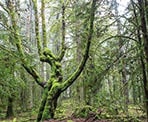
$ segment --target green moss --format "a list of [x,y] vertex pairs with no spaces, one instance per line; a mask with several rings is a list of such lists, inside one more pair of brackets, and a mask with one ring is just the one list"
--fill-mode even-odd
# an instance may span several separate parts
[[61,67],[61,63],[57,61],[55,63],[56,67]]
[[56,59],[56,57],[51,51],[49,48],[44,48],[43,54],[46,56],[49,56],[55,59]]
[[45,56],[43,55],[41,55],[40,58],[41,61],[44,61],[45,60]]
[[67,120],[67,122],[75,122],[72,120]]
[[52,88],[55,93],[60,87],[60,82],[59,84],[56,80],[53,84]]
[[44,48],[43,54],[48,55],[50,55],[52,53],[50,49],[49,51],[49,48]]
[[45,109],[43,113],[42,121],[43,120],[44,120],[52,118],[50,114],[50,112],[48,112],[48,109]]
[[88,105],[76,108],[73,114],[75,117],[85,117],[89,116],[89,113],[93,113],[96,114],[94,111],[92,106],[86,106]]

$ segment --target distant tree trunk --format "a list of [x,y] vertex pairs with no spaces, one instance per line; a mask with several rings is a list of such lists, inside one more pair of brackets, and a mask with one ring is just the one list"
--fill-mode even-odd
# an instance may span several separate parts
[[13,107],[13,97],[8,97],[8,104],[7,108],[6,117],[7,118],[14,116]]
[[[134,3],[134,1],[132,0],[131,1],[133,9],[133,12],[136,20],[137,28],[137,36],[140,47],[144,47],[144,49],[142,48],[140,48],[142,55],[141,54],[140,58],[142,69],[143,78],[143,82],[145,97],[145,106],[147,118],[147,122],[148,120],[148,74],[147,76],[148,72],[148,33],[147,29],[148,21],[148,6],[147,8],[148,3],[147,0],[138,0],[138,3]],[[137,7],[139,11],[137,13]],[[139,15],[140,13],[140,17]],[[139,20],[140,18],[140,22]],[[142,34],[141,32],[142,30]]]
[[[94,57],[91,52],[89,55],[89,59],[87,65],[84,70],[84,76],[83,80],[84,84],[83,82],[84,92],[84,100],[86,105],[93,105],[93,101],[95,101],[95,99],[94,99],[95,97],[92,97],[92,92],[93,94],[93,96],[97,93],[94,92],[97,92],[99,89],[99,84],[98,82],[96,87],[95,87],[92,85],[96,84],[97,80],[96,76],[95,72],[96,73],[95,69],[95,65],[93,61]],[[97,90],[94,89],[98,88],[97,89]]]
[[[128,104],[129,100],[128,85],[127,77],[126,64],[125,59],[126,57],[124,53],[125,51],[125,47],[123,43],[123,39],[121,38],[119,38],[119,57],[123,56],[122,57],[124,58],[120,60],[122,61],[120,62],[122,66],[122,69],[120,70],[121,76],[121,81],[123,84],[123,90],[124,104],[125,105],[124,108],[126,113],[129,113],[127,112],[128,110]],[[120,35],[121,35],[121,29],[122,31],[121,22],[119,16],[118,8],[118,4],[116,0],[112,0],[114,1],[115,9],[114,7],[115,11],[115,15],[117,23],[117,34]]]
[[29,109],[31,110],[33,107],[33,85],[34,83],[33,82],[29,82],[29,94],[30,92],[29,97]]
[[146,86],[148,81],[147,76],[147,72],[145,71],[147,71],[143,58],[141,58],[142,71],[143,75],[143,83],[144,87],[145,99],[144,98],[146,110],[147,118],[147,122],[148,120],[148,90]]
[[20,102],[22,111],[26,111],[28,107],[27,103],[28,95],[27,88],[23,88],[21,89],[20,98]]
[[110,97],[113,98],[113,94],[112,85],[113,87],[111,80],[112,80],[110,76],[108,76],[108,81],[107,79],[108,83],[108,86]]
[[[81,103],[84,99],[84,92],[83,79],[82,80],[83,75],[82,77],[83,73],[77,80],[76,88],[77,92],[76,90],[79,102],[81,101]],[[76,33],[76,40],[77,48],[76,61],[78,65],[81,61],[82,59],[82,54],[83,46],[81,38],[80,40],[80,35],[77,35]]]
[[134,82],[132,82],[132,93],[133,103],[136,104],[137,102],[136,87],[136,86]]
[[143,68],[143,81],[144,85],[145,99],[146,108],[147,120],[148,122],[148,77],[147,79],[148,75],[147,77],[148,71],[148,36],[147,25],[148,27],[147,18],[148,20],[147,16],[148,18],[146,11],[147,13],[147,8],[148,6],[145,5],[147,5],[147,1],[145,0],[138,0],[139,8],[139,10],[141,22],[140,24],[141,24],[142,37],[144,42],[144,49],[145,55],[146,65],[145,67],[143,63],[145,62],[142,62]]

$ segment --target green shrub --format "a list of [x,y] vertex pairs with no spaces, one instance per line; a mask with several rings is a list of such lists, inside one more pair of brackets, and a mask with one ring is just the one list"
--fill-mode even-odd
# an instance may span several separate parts
[[84,117],[82,118],[88,117],[90,113],[94,111],[92,106],[81,106],[83,107],[76,108],[73,114],[74,117]]

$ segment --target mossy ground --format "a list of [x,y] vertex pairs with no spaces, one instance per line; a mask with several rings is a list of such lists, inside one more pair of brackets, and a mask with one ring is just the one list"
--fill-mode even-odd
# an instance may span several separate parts
[[[118,115],[108,113],[107,108],[99,108],[101,110],[101,113],[98,114],[96,110],[98,109],[98,108],[94,108],[91,106],[87,106],[83,105],[83,103],[74,102],[73,100],[69,99],[62,101],[57,108],[55,115],[55,118],[57,119],[52,119],[44,122],[146,122],[146,120],[144,112],[137,106],[130,105],[129,108],[128,116],[123,113],[119,111]],[[4,113],[0,114],[0,122],[35,122],[37,115],[38,110],[32,110],[30,111],[18,113],[14,117],[7,119],[4,118]]]

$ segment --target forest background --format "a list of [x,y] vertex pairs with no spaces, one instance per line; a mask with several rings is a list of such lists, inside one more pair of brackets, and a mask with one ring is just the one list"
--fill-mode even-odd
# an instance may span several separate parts
[[0,3],[0,117],[2,121],[6,121],[10,119],[13,121],[41,121],[55,118],[60,120],[68,118],[68,121],[72,121],[72,118],[83,118],[87,119],[91,118],[100,120],[103,119],[113,121],[144,121],[148,120],[148,0],[130,0],[123,4],[123,1],[111,0],[47,0],[1,0]]

